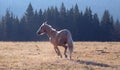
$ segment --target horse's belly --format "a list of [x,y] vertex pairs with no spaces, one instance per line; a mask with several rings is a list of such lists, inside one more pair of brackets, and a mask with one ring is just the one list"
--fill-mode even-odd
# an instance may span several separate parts
[[57,44],[60,46],[62,46],[66,44],[67,42],[66,38],[60,38],[57,40]]

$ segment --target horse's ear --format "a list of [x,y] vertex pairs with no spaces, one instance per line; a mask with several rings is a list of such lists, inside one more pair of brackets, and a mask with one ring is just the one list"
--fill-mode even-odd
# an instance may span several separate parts
[[47,21],[43,23],[46,25],[47,23]]
[[44,23],[43,21],[42,25],[46,24]]
[[46,25],[47,23],[48,22],[43,22],[42,26],[43,25]]

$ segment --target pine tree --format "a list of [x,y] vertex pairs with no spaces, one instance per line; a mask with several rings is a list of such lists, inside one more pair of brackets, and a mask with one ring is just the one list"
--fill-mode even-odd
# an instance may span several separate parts
[[26,22],[30,24],[30,23],[34,22],[32,20],[34,16],[34,13],[33,8],[31,4],[31,2],[28,6],[28,7],[25,14],[26,18]]
[[118,31],[116,32],[120,34],[120,21],[117,19],[115,23],[115,27],[114,25],[116,31]]
[[73,21],[72,19],[73,23],[73,24],[70,25],[73,26],[72,30],[73,28],[74,37],[79,37],[74,39],[76,40],[80,39],[80,35],[77,33],[79,33],[81,28],[80,29],[80,24],[81,18],[80,20],[81,15],[79,11],[79,9],[77,3],[73,9],[73,14],[74,12],[73,17]]
[[76,18],[76,21],[79,19],[80,15],[79,9],[77,3],[74,8],[74,13],[75,17],[73,18]]
[[[114,25],[113,26],[113,21],[111,24],[111,20],[110,15],[108,10],[105,10],[104,14],[101,21],[101,26],[103,34],[102,32],[102,34],[104,39],[107,40],[111,40],[112,33]],[[112,18],[112,20],[113,20],[113,19]]]
[[13,22],[12,23],[13,19],[13,16],[7,8],[5,16],[3,18],[3,22],[5,29],[5,34],[4,32],[6,40],[13,40],[11,39],[12,35],[13,30],[12,32],[12,30],[13,26],[12,28]]
[[94,40],[98,40],[99,42],[100,36],[100,24],[99,19],[97,14],[95,13],[93,16],[92,24],[93,26],[92,27]]
[[39,24],[43,22],[44,20],[43,15],[43,11],[40,9],[38,13],[38,18],[39,22],[38,20]]
[[19,26],[18,29],[18,33],[19,31],[18,36],[19,37],[18,40],[23,41],[27,40],[26,39],[27,31],[26,32],[27,28],[26,30],[26,24],[27,26],[25,16],[23,16],[20,20]]
[[60,30],[62,28],[63,30],[64,27],[64,25],[65,27],[67,22],[66,15],[66,6],[65,8],[64,4],[63,2],[60,8],[59,21],[61,23],[57,24],[60,26]]
[[12,27],[13,31],[12,29],[13,33],[12,31],[12,40],[16,41],[20,39],[17,39],[20,37],[18,36],[19,30],[19,21],[18,17],[14,17]]
[[34,24],[35,26],[34,19],[34,13],[33,8],[31,4],[31,2],[28,6],[28,7],[25,14],[26,28],[25,27],[26,32],[29,32],[25,34],[27,35],[25,35],[27,40],[32,40],[33,35],[35,34],[34,31]]
[[66,15],[66,9],[64,5],[64,4],[63,2],[60,8],[60,15],[61,17],[65,17]]
[[2,38],[2,23],[0,18],[0,41]]
[[92,12],[90,8],[86,8],[83,18],[83,22],[82,26],[83,30],[82,28],[83,32],[82,30],[83,34],[84,40],[89,40],[93,39],[93,31],[92,27],[93,29],[92,19],[93,21],[92,16]]
[[120,41],[120,21],[117,19],[114,26],[115,30],[114,37],[116,41]]

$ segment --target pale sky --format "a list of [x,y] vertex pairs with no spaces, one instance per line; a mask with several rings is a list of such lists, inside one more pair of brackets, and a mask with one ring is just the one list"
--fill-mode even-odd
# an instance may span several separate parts
[[21,17],[22,16],[23,16],[26,10],[26,7],[27,9],[29,3],[31,2],[34,9],[34,10],[37,9],[37,10],[41,9],[43,10],[49,8],[47,7],[56,6],[59,8],[60,8],[62,2],[64,2],[65,5],[68,9],[75,5],[77,3],[79,7],[80,12],[81,11],[84,11],[86,7],[90,7],[94,15],[94,13],[97,13],[99,16],[100,18],[102,14],[103,15],[104,10],[107,10],[105,9],[109,10],[110,14],[113,15],[113,16],[116,20],[117,18],[120,19],[120,13],[119,15],[120,11],[120,0],[0,0],[0,16],[4,15],[7,8],[11,10],[14,14]]

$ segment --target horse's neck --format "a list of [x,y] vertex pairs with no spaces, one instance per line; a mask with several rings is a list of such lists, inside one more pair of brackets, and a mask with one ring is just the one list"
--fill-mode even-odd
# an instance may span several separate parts
[[47,32],[48,36],[51,38],[55,38],[55,37],[57,33],[57,31],[53,29],[49,29]]

